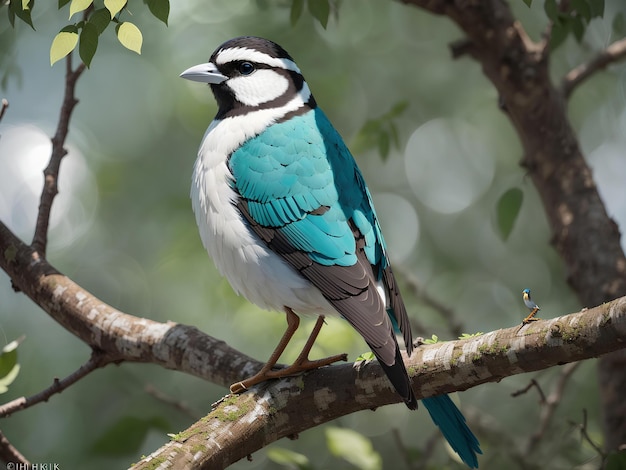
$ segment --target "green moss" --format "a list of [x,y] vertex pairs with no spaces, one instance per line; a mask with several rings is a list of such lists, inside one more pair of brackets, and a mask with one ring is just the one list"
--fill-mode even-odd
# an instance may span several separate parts
[[172,441],[179,442],[184,442],[196,434],[197,434],[198,431],[193,428],[189,428],[191,429],[174,434],[168,434],[168,435]]
[[203,454],[207,452],[207,447],[201,444],[195,444],[191,449],[191,453],[194,454],[199,453],[197,452],[203,453]]
[[252,407],[249,399],[244,399],[233,395],[233,396],[226,398],[213,413],[216,418],[223,422],[232,422],[237,420],[251,411]]
[[585,327],[585,324],[579,323],[574,326],[570,326],[562,329],[561,334],[563,341],[567,342],[571,342],[575,341],[580,338]]
[[146,463],[144,467],[145,470],[154,470],[156,469],[167,460],[166,459],[165,457],[158,457],[153,459]]
[[484,344],[478,347],[479,353],[484,356],[494,356],[504,354],[506,354],[508,350],[507,346],[501,345],[497,341],[490,345]]
[[464,354],[460,351],[455,351],[450,361],[450,363],[452,366],[456,366],[458,364],[459,360],[463,355]]
[[16,246],[12,244],[5,249],[4,253],[4,257],[7,262],[11,263],[15,261],[17,256],[16,256],[18,251]]

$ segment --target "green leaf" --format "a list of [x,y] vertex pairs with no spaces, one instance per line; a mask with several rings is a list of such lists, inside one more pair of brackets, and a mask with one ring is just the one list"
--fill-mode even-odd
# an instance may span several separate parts
[[60,9],[70,2],[72,0],[58,0],[58,9]]
[[74,26],[75,31],[66,31],[67,27],[57,34],[53,40],[50,50],[50,60],[51,66],[74,50],[78,42],[78,35],[77,30]]
[[76,13],[81,12],[87,9],[93,2],[93,0],[73,0],[71,1],[69,17],[70,18]]
[[408,107],[410,102],[406,100],[402,100],[394,104],[390,111],[388,112],[386,117],[390,118],[394,118],[399,116],[404,113],[404,112]]
[[466,339],[483,335],[485,333],[481,332],[477,332],[475,333],[470,334],[468,333],[462,333],[462,335],[457,338],[459,339]]
[[0,394],[4,393],[8,391],[8,386],[19,376],[20,366],[17,362],[17,349],[22,339],[18,339],[13,341],[5,346],[0,354]]
[[386,161],[389,155],[390,147],[390,139],[389,134],[385,132],[380,132],[378,140],[378,149],[383,161]]
[[546,0],[544,4],[544,10],[548,18],[554,23],[559,22],[559,8],[557,4],[556,0]]
[[327,445],[331,453],[337,457],[342,458],[361,470],[382,470],[382,460],[380,455],[374,449],[370,440],[357,432],[349,429],[333,427],[328,427],[325,432],[326,434]]
[[14,18],[17,17],[30,26],[34,30],[34,26],[32,22],[31,14],[31,10],[34,0],[10,0],[8,7],[10,20],[13,27],[14,25]]
[[143,39],[141,31],[132,23],[128,22],[123,22],[116,27],[116,31],[118,39],[122,45],[128,49],[137,53],[137,54],[141,54],[141,50],[142,44]]
[[93,452],[100,455],[117,456],[135,454],[140,448],[147,434],[150,430],[155,429],[164,432],[168,431],[169,425],[162,417],[141,418],[130,416],[124,416],[107,429],[103,433],[94,444],[92,447]]
[[435,344],[439,342],[439,339],[437,335],[433,334],[430,339],[426,339],[424,340],[424,344]]
[[79,49],[79,54],[81,59],[86,66],[89,67],[94,56],[98,45],[98,30],[91,22],[86,22],[83,27],[80,34]]
[[613,34],[619,37],[623,37],[626,33],[626,24],[624,14],[623,12],[619,12],[614,16],[612,23],[612,30]]
[[550,39],[550,49],[553,51],[557,49],[565,40],[571,30],[571,22],[562,22],[560,23],[554,23],[552,29]]
[[90,16],[88,22],[96,28],[98,35],[102,34],[111,22],[111,16],[109,11],[105,8],[101,8],[94,11]]
[[170,5],[169,0],[147,0],[147,4],[149,9],[154,16],[161,21],[167,26],[170,9]]
[[15,340],[7,344],[2,350],[0,354],[0,378],[6,376],[14,367],[17,363],[17,348],[22,340],[20,338],[19,340]]
[[532,0],[523,0],[526,5],[530,8],[532,4]]
[[0,394],[6,393],[8,390],[8,386],[16,379],[19,374],[20,370],[20,364],[16,364],[4,377],[0,377]]
[[605,4],[605,0],[590,0],[588,4],[590,8],[592,17],[602,17],[604,16]]
[[579,44],[582,40],[585,32],[585,24],[580,16],[576,16],[571,19],[571,28],[574,36]]
[[267,450],[267,457],[272,461],[278,464],[292,469],[294,468],[302,470],[309,470],[313,468],[310,464],[309,460],[305,455],[294,452],[288,449],[277,447],[272,447]]
[[126,4],[128,0],[104,0],[104,4],[107,9],[108,9],[110,13],[112,18],[119,13]]
[[330,5],[329,0],[308,0],[308,7],[309,11],[320,23],[325,30],[327,26],[330,13]]
[[356,363],[360,362],[364,362],[368,363],[376,359],[376,358],[373,352],[369,351],[361,354],[357,357],[355,361]]
[[503,240],[506,241],[511,233],[523,202],[523,192],[518,188],[513,187],[502,194],[497,203],[496,213],[498,229]]
[[304,0],[294,0],[291,5],[290,16],[290,20],[291,26],[295,26],[295,25],[301,16],[303,11],[304,4]]
[[589,22],[592,17],[592,13],[591,6],[587,0],[570,0],[570,7],[569,12],[576,12],[580,17],[584,18],[585,22]]
[[604,470],[623,470],[626,466],[626,451],[621,451],[617,452],[613,452],[609,454],[605,463]]

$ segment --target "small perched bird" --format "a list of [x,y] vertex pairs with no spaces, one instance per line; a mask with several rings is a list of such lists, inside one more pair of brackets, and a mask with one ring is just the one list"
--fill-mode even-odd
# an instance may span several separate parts
[[535,310],[537,311],[541,309],[539,307],[532,299],[530,293],[530,289],[527,288],[522,291],[524,304],[525,304],[527,308],[532,311]]
[[[180,77],[209,84],[218,104],[217,114],[205,133],[193,171],[191,198],[202,241],[219,270],[228,280],[235,291],[262,308],[286,312],[287,329],[267,363],[257,374],[231,386],[231,392],[237,393],[267,379],[283,377],[346,359],[345,355],[310,361],[308,355],[326,315],[340,315],[358,331],[372,350],[394,388],[410,409],[417,409],[417,401],[396,340],[395,329],[401,332],[409,356],[413,350],[412,335],[406,309],[390,265],[386,247],[368,188],[355,161],[338,133],[318,106],[300,70],[289,54],[279,44],[257,37],[240,37],[229,40],[217,48],[208,62],[186,69]],[[467,426],[463,416],[447,395],[424,399],[425,405],[453,448],[470,467],[477,467],[478,441]],[[284,369],[272,369],[299,325],[297,313],[318,315],[314,329],[295,363]]]
[[533,321],[541,320],[539,318],[535,318],[536,313],[541,309],[532,299],[530,293],[530,289],[527,288],[522,291],[522,297],[525,305],[530,311],[529,315],[523,320],[523,325]]

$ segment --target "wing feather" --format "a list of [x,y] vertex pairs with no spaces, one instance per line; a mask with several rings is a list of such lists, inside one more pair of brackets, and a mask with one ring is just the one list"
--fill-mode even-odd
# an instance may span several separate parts
[[[410,407],[417,406],[399,350],[394,331],[394,322],[403,334],[407,350],[412,351],[412,336],[406,310],[387,258],[384,242],[369,192],[357,166],[342,140],[321,111],[316,110],[274,125],[246,143],[230,156],[229,167],[234,176],[233,187],[240,195],[236,205],[247,224],[270,248],[319,289],[327,300],[363,337],[381,363],[391,381]],[[296,145],[284,137],[296,129],[300,136]],[[383,286],[387,298],[381,297],[377,285]]]

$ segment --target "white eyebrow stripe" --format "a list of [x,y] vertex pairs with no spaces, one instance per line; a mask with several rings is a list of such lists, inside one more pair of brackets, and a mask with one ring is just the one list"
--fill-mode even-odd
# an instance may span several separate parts
[[271,57],[271,56],[265,53],[252,49],[240,47],[232,48],[223,49],[219,51],[215,60],[216,64],[219,65],[234,61],[243,60],[265,64],[270,66],[277,67],[296,72],[301,74],[300,70],[294,62],[288,59]]

